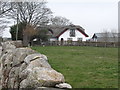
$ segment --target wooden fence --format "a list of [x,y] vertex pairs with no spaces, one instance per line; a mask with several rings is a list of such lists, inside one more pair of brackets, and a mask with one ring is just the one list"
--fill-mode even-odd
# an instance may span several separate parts
[[61,41],[63,42],[59,41],[50,41],[48,42],[33,42],[32,45],[35,46],[33,45],[47,46],[89,46],[102,47],[118,47],[119,45],[119,43],[117,42],[88,42],[74,41]]

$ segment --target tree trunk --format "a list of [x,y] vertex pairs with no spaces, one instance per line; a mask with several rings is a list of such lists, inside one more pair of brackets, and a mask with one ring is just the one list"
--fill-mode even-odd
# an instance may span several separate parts
[[23,45],[24,47],[28,47],[29,43],[30,39],[29,41],[29,36],[26,34],[24,34],[23,37]]

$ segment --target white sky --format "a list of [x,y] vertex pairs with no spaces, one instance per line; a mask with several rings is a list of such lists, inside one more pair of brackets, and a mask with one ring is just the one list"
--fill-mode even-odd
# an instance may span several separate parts
[[[89,36],[90,39],[94,33],[98,33],[103,31],[103,29],[108,29],[106,30],[111,31],[111,29],[118,29],[118,1],[120,0],[45,0],[48,2],[47,5],[53,12],[53,15],[56,16],[62,16],[68,18],[73,24],[82,26],[85,30],[85,31]],[[5,31],[3,35],[5,37],[7,37],[5,36],[10,37],[10,33],[8,36],[8,29],[6,33]]]
[[108,29],[106,30],[111,31],[111,29],[117,29],[118,27],[118,1],[120,0],[47,0],[48,4],[48,6],[53,12],[54,16],[62,16],[68,18],[73,24],[82,26],[85,30],[86,32],[90,37],[91,38],[94,33],[98,33],[103,31],[103,29]]

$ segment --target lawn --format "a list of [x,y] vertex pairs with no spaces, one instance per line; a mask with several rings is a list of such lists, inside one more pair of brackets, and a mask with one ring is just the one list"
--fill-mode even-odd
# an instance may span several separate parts
[[47,55],[49,62],[53,68],[59,72],[61,72],[65,77],[66,82],[71,84],[73,88],[118,88],[118,49],[116,48],[111,48],[93,47],[73,46],[47,46],[45,47],[31,47],[35,50],[43,54]]

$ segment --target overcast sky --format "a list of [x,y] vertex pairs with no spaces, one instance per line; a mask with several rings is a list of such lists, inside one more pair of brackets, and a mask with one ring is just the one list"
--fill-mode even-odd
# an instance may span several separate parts
[[111,31],[111,29],[117,29],[118,27],[118,1],[120,0],[47,0],[48,4],[48,7],[52,10],[54,15],[57,16],[62,16],[68,18],[73,24],[82,26],[85,30],[87,34],[91,37],[94,33],[98,33],[103,31],[104,29],[108,29],[106,30]]
[[[68,18],[73,24],[82,26],[85,30],[85,31],[89,36],[90,39],[94,33],[97,33],[101,32],[105,29],[106,29],[110,31],[112,30],[110,29],[117,29],[118,27],[118,1],[120,0],[47,0],[47,6],[53,11],[53,15],[56,16],[62,16]],[[10,33],[9,35],[8,32],[5,31],[4,33],[4,37],[10,37]]]

